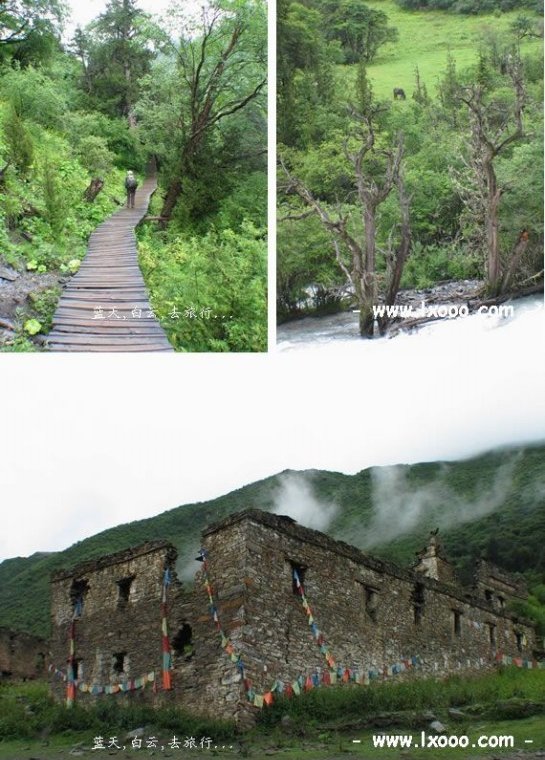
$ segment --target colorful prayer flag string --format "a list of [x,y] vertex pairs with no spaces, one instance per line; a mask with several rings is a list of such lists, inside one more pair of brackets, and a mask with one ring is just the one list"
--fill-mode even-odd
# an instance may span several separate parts
[[299,577],[297,570],[293,567],[293,579],[298,592],[301,598],[302,604],[308,619],[308,623],[314,638],[330,669],[335,669],[335,661],[326,640],[316,623],[309,604],[305,594],[304,587]]
[[241,658],[235,651],[235,649],[230,639],[225,633],[222,628],[219,618],[218,610],[214,599],[213,592],[209,577],[209,569],[206,550],[202,547],[199,552],[203,565],[204,587],[208,597],[209,605],[209,609],[212,619],[220,637],[222,647],[241,675],[244,680],[244,664]]
[[72,618],[69,629],[69,652],[66,683],[66,704],[67,708],[72,708],[75,702],[76,688],[76,677],[75,670],[76,666],[75,653],[75,631],[76,609],[74,609],[73,617]]
[[200,554],[203,566],[204,587],[208,597],[210,614],[221,640],[222,647],[241,674],[246,697],[251,704],[260,709],[273,703],[275,693],[289,697],[296,696],[315,687],[347,683],[368,684],[371,680],[399,673],[421,664],[420,657],[405,658],[390,666],[386,666],[381,669],[355,669],[336,667],[325,638],[316,625],[299,577],[294,569],[294,580],[304,603],[304,608],[309,618],[309,625],[318,644],[328,663],[328,669],[321,672],[317,669],[312,673],[305,676],[301,675],[289,683],[277,678],[268,690],[263,693],[256,692],[250,679],[246,677],[243,661],[235,649],[231,641],[222,628],[209,575],[208,555],[206,550],[202,548]]
[[[93,695],[108,694],[113,694],[136,690],[141,688],[145,688],[147,683],[156,683],[156,675],[154,671],[150,671],[142,676],[113,684],[108,684],[104,685],[95,683],[88,683],[78,680],[74,680],[74,688],[84,693],[89,693]],[[64,681],[68,680],[68,675],[51,664],[48,669],[52,673]]]
[[530,659],[519,657],[514,657],[506,655],[499,651],[496,655],[496,660],[498,664],[505,665],[513,665],[520,668],[529,669],[545,669],[545,661],[539,661],[535,659]]
[[172,679],[171,674],[172,662],[169,638],[168,635],[167,610],[167,589],[171,582],[171,574],[168,566],[164,572],[162,587],[161,612],[162,619],[161,623],[162,637],[162,685],[164,690],[168,690],[172,689]]

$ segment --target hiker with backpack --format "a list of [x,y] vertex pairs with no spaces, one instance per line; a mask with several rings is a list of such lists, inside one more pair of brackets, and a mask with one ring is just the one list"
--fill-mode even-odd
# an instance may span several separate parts
[[135,202],[135,196],[136,190],[138,186],[138,182],[133,173],[130,169],[127,173],[125,181],[125,186],[127,193],[127,208],[134,208]]

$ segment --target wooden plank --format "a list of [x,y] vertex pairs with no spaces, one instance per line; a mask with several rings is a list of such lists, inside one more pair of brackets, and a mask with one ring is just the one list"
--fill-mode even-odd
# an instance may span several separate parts
[[[85,317],[59,317],[54,330],[60,330],[65,327],[96,327],[97,329],[102,326],[102,329],[109,330],[118,330],[116,331],[139,329],[148,329],[152,327],[160,329],[155,320],[150,317],[132,320],[128,324],[121,322],[111,320],[106,323],[98,319],[85,319]],[[62,329],[62,333],[67,331]]]
[[68,334],[52,333],[52,342],[74,345],[110,345],[114,346],[135,345],[168,345],[168,341],[164,338],[160,336],[149,337],[104,335],[105,336],[89,334],[91,335]]
[[60,317],[65,312],[71,311],[80,312],[85,311],[89,312],[91,316],[95,310],[102,307],[102,311],[111,313],[114,309],[120,314],[132,315],[132,312],[136,309],[140,309],[143,311],[152,311],[151,307],[148,302],[142,302],[134,304],[123,304],[109,303],[107,307],[98,302],[71,301],[69,304],[61,305],[58,310]]
[[89,327],[78,323],[63,324],[59,323],[56,327],[53,338],[66,334],[73,336],[75,332],[73,327],[77,327],[77,335],[102,336],[122,337],[123,338],[127,336],[150,337],[161,340],[163,336],[158,325],[154,324],[147,328],[143,327],[137,328],[130,327],[123,330],[108,326],[101,327],[93,326]]
[[57,352],[100,353],[138,353],[136,352],[145,353],[172,353],[173,350],[170,344],[166,347],[136,346],[124,346],[126,347],[102,345],[104,346],[90,346],[83,347],[79,345],[69,345],[52,342],[49,346],[50,350]]
[[80,292],[91,292],[94,288],[97,292],[102,293],[106,290],[111,293],[118,293],[125,296],[128,291],[141,292],[147,292],[142,279],[137,285],[127,285],[119,284],[114,286],[106,287],[102,284],[95,288],[92,285],[79,284],[72,280],[66,287],[66,293],[72,293],[76,294]]
[[147,301],[147,294],[145,290],[133,291],[125,291],[126,295],[121,292],[111,293],[98,290],[94,291],[91,290],[87,291],[82,290],[75,293],[69,292],[64,295],[63,301],[68,302],[81,300],[83,294],[88,300],[93,301],[111,304],[117,302],[125,304],[129,304],[140,301]]

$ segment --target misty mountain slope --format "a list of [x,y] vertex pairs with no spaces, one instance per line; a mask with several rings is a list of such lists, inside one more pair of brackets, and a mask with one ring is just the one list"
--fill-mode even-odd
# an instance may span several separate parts
[[187,577],[195,568],[193,561],[203,527],[235,511],[253,507],[290,515],[304,524],[402,564],[411,564],[415,551],[425,543],[428,530],[440,527],[448,553],[466,579],[473,559],[483,553],[508,569],[525,573],[533,583],[545,578],[545,449],[545,445],[490,453],[470,460],[446,463],[429,463],[367,469],[353,476],[323,471],[285,472],[249,485],[211,501],[178,507],[151,518],[117,526],[75,544],[62,552],[10,559],[0,564],[0,625],[47,635],[49,628],[49,575],[55,570],[155,538],[168,539],[178,547],[179,558],[178,572]]
[[439,526],[450,557],[457,565],[465,581],[475,558],[484,553],[491,560],[513,572],[522,572],[535,581],[545,575],[545,447],[529,448],[494,452],[469,460],[450,463],[428,463],[419,465],[376,468],[370,471],[373,508],[370,519],[358,527],[359,510],[356,505],[342,510],[329,530],[337,536],[403,564],[410,564],[414,558],[414,552],[421,548],[427,532]]

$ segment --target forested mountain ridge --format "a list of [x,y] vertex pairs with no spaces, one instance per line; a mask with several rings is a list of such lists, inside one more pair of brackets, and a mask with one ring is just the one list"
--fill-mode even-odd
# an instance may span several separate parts
[[139,9],[137,0],[109,0],[104,12],[85,28],[78,28],[70,41],[63,34],[67,18],[58,0],[14,0],[0,6],[0,350],[34,350],[43,344],[62,285],[79,267],[90,232],[125,201],[124,173],[132,168],[142,181],[151,156],[159,166],[159,186],[149,220],[140,228],[140,262],[153,307],[175,349],[185,351],[263,351],[266,345],[266,13],[262,0],[207,4],[198,18],[191,17],[181,1],[162,22]]
[[542,21],[532,3],[507,2],[491,6],[485,2],[416,2],[369,0],[365,3],[282,0],[279,4],[278,91],[278,255],[277,278],[278,316],[281,321],[311,309],[335,311],[346,305],[346,285],[351,293],[349,304],[360,309],[360,333],[367,338],[388,328],[387,320],[376,325],[371,307],[378,302],[394,303],[400,288],[428,288],[440,282],[473,279],[482,281],[482,297],[495,298],[542,284],[543,229],[542,196]]
[[53,571],[152,539],[167,539],[176,545],[179,553],[178,570],[189,581],[197,565],[192,562],[199,547],[200,532],[205,526],[234,512],[250,507],[290,514],[304,524],[315,527],[373,554],[381,555],[403,565],[411,564],[415,552],[424,545],[429,530],[440,527],[446,549],[464,581],[469,581],[474,559],[485,556],[512,572],[524,573],[535,592],[528,607],[522,610],[538,619],[544,615],[540,605],[545,579],[545,445],[493,452],[464,461],[429,463],[368,469],[352,476],[326,471],[284,472],[207,502],[181,506],[150,518],[118,526],[81,541],[61,552],[35,554],[30,557],[8,559],[0,564],[0,625],[46,634],[49,626],[49,576]]

